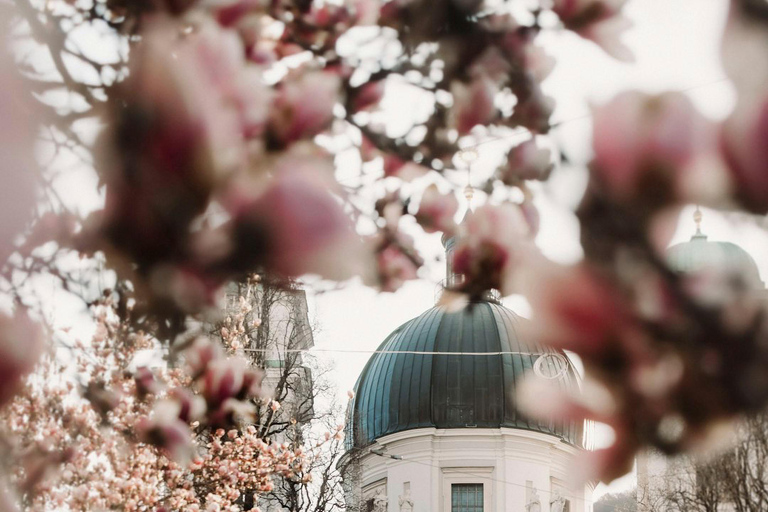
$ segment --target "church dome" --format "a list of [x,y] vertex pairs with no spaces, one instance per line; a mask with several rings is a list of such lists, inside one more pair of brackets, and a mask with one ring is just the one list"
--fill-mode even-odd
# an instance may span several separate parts
[[526,342],[519,336],[525,320],[501,305],[492,301],[478,301],[458,312],[448,312],[440,307],[434,307],[399,327],[381,344],[364,369],[355,387],[355,397],[350,405],[347,438],[348,447],[363,447],[386,435],[414,429],[431,427],[439,429],[500,428],[522,429],[553,435],[572,445],[583,447],[583,426],[570,422],[538,422],[529,420],[518,412],[515,403],[515,389],[526,373],[534,368],[542,378],[552,378],[562,386],[578,386],[577,375],[566,356]]
[[[749,283],[758,288],[764,288],[756,262],[744,249],[737,245],[729,242],[719,242],[709,241],[706,235],[702,234],[701,229],[697,228],[696,232],[689,241],[671,246],[667,251],[666,257],[669,265],[673,270],[683,274],[699,272],[708,269],[716,269],[737,271],[743,274]],[[701,215],[698,211],[696,215],[697,225],[701,220]]]

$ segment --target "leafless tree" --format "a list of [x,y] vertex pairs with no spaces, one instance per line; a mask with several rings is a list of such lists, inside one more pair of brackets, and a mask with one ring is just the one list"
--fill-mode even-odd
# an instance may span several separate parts
[[768,416],[762,415],[750,418],[739,427],[737,443],[730,449],[712,460],[703,463],[685,459],[668,464],[663,480],[663,488],[639,490],[638,498],[643,510],[682,512],[717,512],[725,510],[737,512],[755,512],[768,510]]
[[[242,308],[247,311],[243,323],[245,344],[243,348],[254,366],[265,371],[265,385],[271,392],[270,399],[258,403],[257,426],[260,437],[274,441],[312,449],[314,453],[304,471],[294,477],[277,480],[273,491],[261,497],[259,507],[268,510],[289,510],[293,512],[330,512],[343,509],[342,470],[337,465],[344,451],[344,440],[333,437],[339,432],[339,424],[343,423],[343,407],[335,400],[336,390],[328,378],[333,367],[321,363],[305,351],[311,347],[318,326],[309,320],[305,292],[294,283],[269,276],[259,276],[230,286],[228,292],[228,311]],[[242,504],[246,510],[256,505],[246,499]],[[226,325],[226,321],[214,327],[217,331]],[[280,404],[279,408],[271,406],[273,400]]]
[[631,490],[619,493],[611,493],[603,495],[594,505],[594,512],[637,512],[636,489],[631,489]]

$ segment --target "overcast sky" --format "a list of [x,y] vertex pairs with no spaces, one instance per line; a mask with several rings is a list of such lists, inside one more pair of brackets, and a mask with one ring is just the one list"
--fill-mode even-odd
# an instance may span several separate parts
[[[542,227],[537,243],[549,257],[562,262],[573,262],[581,258],[578,224],[572,212],[586,184],[586,174],[579,165],[588,159],[591,134],[588,104],[604,102],[620,91],[631,88],[654,92],[669,90],[685,91],[705,114],[713,118],[721,118],[729,113],[734,101],[734,92],[725,78],[719,62],[718,43],[727,7],[727,0],[629,0],[626,11],[635,24],[624,39],[636,54],[636,64],[627,65],[615,62],[594,45],[570,34],[548,35],[541,39],[546,48],[558,61],[554,73],[544,84],[545,90],[558,101],[554,119],[565,123],[553,134],[577,165],[572,168],[559,169],[537,199],[542,215]],[[380,294],[358,285],[312,297],[310,307],[320,326],[315,342],[319,349],[375,350],[390,332],[406,321],[420,314],[433,305],[443,269],[437,262],[424,272],[424,279],[410,283],[394,294]],[[768,236],[757,227],[730,222],[715,212],[704,210],[703,230],[710,240],[730,241],[741,245],[756,259],[764,282],[768,274]],[[352,387],[370,355],[335,353],[327,356],[338,367],[334,375],[341,396]],[[490,169],[503,150],[513,144],[515,140],[483,145],[472,172],[479,176]],[[695,230],[691,207],[683,212],[673,244],[689,239]],[[439,235],[420,237],[418,244],[432,255],[441,253]],[[527,315],[528,309],[523,299],[511,298],[504,303],[520,314]],[[633,475],[612,485],[610,490],[621,490],[633,485]],[[404,114],[415,106],[406,99],[398,98]],[[456,179],[456,189],[459,193],[466,182]],[[595,497],[606,491],[601,487]]]

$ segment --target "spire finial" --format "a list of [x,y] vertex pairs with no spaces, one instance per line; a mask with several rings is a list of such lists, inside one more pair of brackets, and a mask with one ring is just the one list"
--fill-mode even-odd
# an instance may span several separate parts
[[697,237],[702,235],[701,228],[701,224],[703,217],[703,215],[698,205],[697,204],[693,217],[696,224],[696,233]]
[[469,148],[462,149],[459,154],[460,159],[467,165],[467,185],[463,191],[468,203],[467,208],[471,211],[471,206],[474,195],[474,189],[471,184],[471,172],[472,164],[479,156],[477,149],[473,147],[467,147]]
[[467,184],[467,185],[464,190],[464,194],[470,206],[474,196],[474,189],[471,184]]

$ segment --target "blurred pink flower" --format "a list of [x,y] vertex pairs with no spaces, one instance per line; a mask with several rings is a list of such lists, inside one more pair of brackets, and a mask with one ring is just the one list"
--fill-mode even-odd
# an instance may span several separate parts
[[212,342],[209,338],[199,337],[184,352],[184,357],[191,377],[195,379],[203,375],[206,369],[211,362],[223,357],[223,351],[220,344]]
[[267,120],[270,95],[256,68],[246,66],[243,46],[236,32],[219,28],[215,22],[202,20],[192,33],[182,37],[176,24],[170,21],[155,21],[148,26],[142,37],[142,43],[131,56],[132,68],[128,79],[120,85],[118,92],[124,101],[115,101],[113,130],[105,134],[111,150],[102,155],[103,178],[106,184],[105,230],[114,244],[133,255],[141,266],[178,253],[189,230],[189,223],[206,208],[209,198],[225,179],[246,164],[245,137],[261,134]]
[[396,292],[406,281],[416,279],[418,267],[414,260],[403,252],[402,248],[395,244],[390,244],[378,252],[377,260],[379,288],[385,292]]
[[627,0],[554,0],[553,10],[560,18],[568,29],[572,30],[585,38],[593,41],[610,55],[619,60],[630,62],[634,60],[631,51],[621,42],[621,35],[633,24],[620,13]]
[[713,125],[698,112],[688,98],[681,93],[669,93],[653,96],[638,92],[626,92],[619,95],[606,105],[594,108],[594,158],[592,169],[600,184],[610,196],[622,200],[626,200],[639,197],[647,199],[654,205],[662,205],[679,198],[686,188],[688,175],[702,152],[709,150],[713,135]]
[[142,418],[137,425],[136,429],[140,440],[164,450],[171,459],[183,466],[189,463],[195,455],[195,449],[192,440],[192,434],[187,424],[178,417],[178,407],[173,402],[163,401],[157,403],[150,418]]
[[18,309],[12,318],[0,313],[0,406],[4,405],[15,393],[18,389],[24,376],[32,370],[42,354],[44,346],[42,331],[28,316],[26,312]]
[[35,189],[38,173],[37,164],[34,157],[35,144],[37,133],[37,115],[22,81],[5,45],[7,34],[0,28],[0,159],[3,163],[3,170],[0,174],[0,262],[4,263],[13,249],[14,239],[22,233],[26,225],[31,219],[36,202]]
[[349,217],[344,211],[340,200],[333,194],[339,190],[332,176],[332,164],[327,154],[314,151],[304,152],[297,150],[285,155],[275,163],[274,176],[255,197],[238,198],[227,204],[233,218],[232,226],[234,242],[233,260],[247,269],[261,264],[284,276],[298,276],[308,273],[318,274],[326,278],[342,280],[359,273],[362,263],[362,246]]
[[523,289],[534,311],[534,335],[539,342],[556,348],[574,351],[582,355],[593,355],[600,354],[607,350],[630,319],[628,309],[619,293],[586,265],[563,267],[539,258],[525,259],[526,264],[523,282]]
[[419,208],[415,216],[416,220],[424,229],[427,233],[442,232],[449,234],[453,233],[456,227],[456,223],[454,218],[458,209],[458,202],[454,193],[441,194],[437,186],[433,184],[428,187],[423,193],[420,201]]
[[359,111],[373,107],[379,103],[384,95],[386,83],[383,79],[378,81],[367,82],[359,88],[355,90],[352,102],[353,107],[355,111]]
[[381,7],[381,0],[346,0],[346,3],[351,7],[355,25],[364,26],[376,25],[378,21]]
[[134,379],[136,386],[136,391],[139,398],[143,399],[149,395],[157,394],[162,389],[162,385],[160,383],[155,377],[154,373],[148,367],[139,367],[134,374]]
[[464,282],[461,286],[462,291],[475,295],[491,289],[497,289],[504,295],[510,294],[514,288],[514,271],[522,253],[528,249],[530,244],[530,230],[520,210],[516,205],[506,203],[499,206],[487,204],[470,213],[462,224],[460,234],[453,255],[453,272],[464,275]]
[[341,83],[339,77],[333,73],[320,71],[297,71],[284,79],[276,96],[270,120],[270,133],[276,144],[280,146],[284,146],[300,139],[313,137],[328,127],[334,118],[333,109],[336,104],[340,90]]
[[500,173],[500,177],[505,184],[512,185],[516,185],[525,180],[534,180],[545,181],[549,176],[554,167],[552,162],[551,151],[547,149],[539,148],[534,139],[524,142],[512,148],[507,155],[507,163]]
[[228,399],[235,398],[240,400],[254,397],[260,395],[262,374],[251,367],[243,358],[220,358],[208,364],[202,383],[203,387],[202,392],[210,409],[214,410]]
[[451,85],[454,103],[450,111],[450,125],[458,131],[459,135],[466,135],[475,126],[488,124],[496,116],[496,109],[494,103],[498,87],[491,79],[483,74],[476,77],[468,84],[456,81]]
[[744,100],[729,119],[724,123],[722,131],[722,141],[723,153],[730,170],[736,198],[744,207],[755,213],[762,214],[768,213],[768,93],[754,104]]

